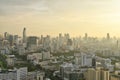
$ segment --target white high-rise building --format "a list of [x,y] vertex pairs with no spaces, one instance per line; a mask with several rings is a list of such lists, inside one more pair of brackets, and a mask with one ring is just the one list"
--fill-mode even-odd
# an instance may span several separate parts
[[92,56],[90,55],[88,55],[81,53],[81,66],[92,66]]

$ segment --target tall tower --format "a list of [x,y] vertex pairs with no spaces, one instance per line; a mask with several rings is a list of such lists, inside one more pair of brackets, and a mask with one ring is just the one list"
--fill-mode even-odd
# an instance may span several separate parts
[[5,32],[4,35],[4,37],[6,40],[8,35],[7,34],[9,33]]
[[85,40],[87,40],[88,36],[87,32],[86,34],[85,32],[85,38],[84,36]]
[[110,38],[110,34],[108,32],[107,34],[107,40],[111,39]]
[[24,28],[23,31],[23,43],[26,43],[26,28]]

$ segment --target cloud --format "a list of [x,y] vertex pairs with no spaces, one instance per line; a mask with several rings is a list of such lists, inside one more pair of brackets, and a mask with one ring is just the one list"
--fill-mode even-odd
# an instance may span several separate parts
[[71,13],[78,14],[76,13],[81,14],[86,14],[84,13],[88,12],[92,14],[95,12],[96,13],[100,13],[101,15],[101,10],[107,11],[105,10],[112,9],[110,8],[109,8],[111,4],[112,1],[110,0],[0,0],[0,16],[4,16],[17,15],[31,14],[38,14],[36,15],[42,14],[40,13],[46,14],[46,13],[50,15],[50,14],[54,14],[51,16],[55,15],[59,15],[58,16],[66,13],[73,14]]
[[[42,10],[46,9],[43,4],[43,1],[45,0],[0,0],[0,16],[5,16],[9,15],[7,16],[12,15],[21,14],[28,13],[36,11],[41,11],[39,10],[44,11]],[[38,10],[38,6],[39,4],[39,8]]]
[[32,4],[40,0],[0,0],[0,4],[3,5],[27,5]]

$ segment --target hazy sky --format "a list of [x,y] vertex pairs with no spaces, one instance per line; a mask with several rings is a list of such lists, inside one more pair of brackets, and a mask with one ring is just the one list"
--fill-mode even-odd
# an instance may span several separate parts
[[84,35],[84,33],[87,33],[92,36],[104,36],[107,34],[105,33],[109,33],[113,36],[119,36],[120,38],[120,0],[0,0],[0,33],[3,34],[4,32],[8,32],[12,34],[17,34],[22,35],[22,31],[25,26],[27,29],[27,35],[36,35],[38,36],[42,34],[44,35],[49,34],[55,36],[59,34],[57,33],[69,33],[73,36]]

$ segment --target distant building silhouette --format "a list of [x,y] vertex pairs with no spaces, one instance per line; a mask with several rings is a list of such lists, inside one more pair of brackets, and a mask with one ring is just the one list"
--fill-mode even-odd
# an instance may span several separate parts
[[35,36],[31,36],[27,38],[27,46],[29,47],[33,45],[37,45],[37,37]]
[[26,28],[24,28],[23,31],[23,43],[26,43],[27,40],[26,35]]
[[107,40],[111,39],[110,38],[110,34],[108,32],[107,34]]
[[8,33],[6,31],[4,34],[4,38],[7,39],[7,37]]
[[87,32],[86,34],[85,32],[85,38],[84,36],[85,40],[87,40],[88,36]]

